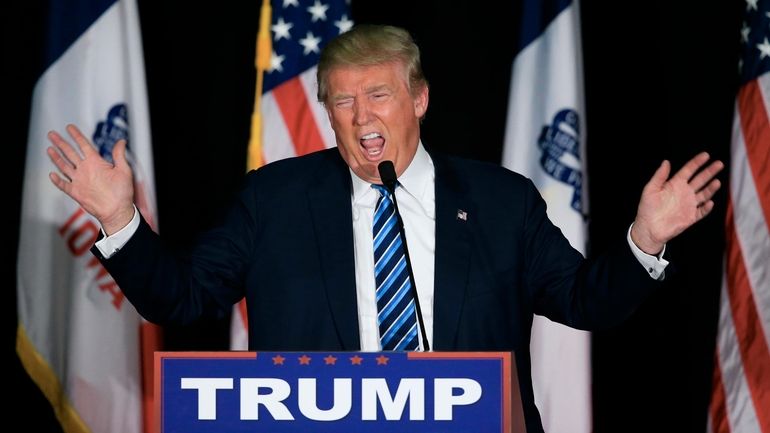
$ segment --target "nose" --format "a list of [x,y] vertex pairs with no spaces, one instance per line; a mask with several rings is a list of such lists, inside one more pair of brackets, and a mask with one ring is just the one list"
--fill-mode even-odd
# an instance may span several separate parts
[[371,113],[368,104],[364,101],[356,101],[354,105],[354,121],[356,125],[364,125],[368,124],[371,120]]

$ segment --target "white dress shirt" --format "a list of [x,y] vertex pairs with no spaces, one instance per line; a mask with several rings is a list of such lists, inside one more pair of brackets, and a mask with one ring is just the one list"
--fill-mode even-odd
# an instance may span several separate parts
[[[396,198],[403,221],[427,338],[432,348],[435,251],[435,170],[431,159],[420,142],[413,161],[398,179],[400,186],[396,188]],[[352,186],[352,209],[357,300],[361,351],[381,351],[378,325],[375,292],[372,222],[374,211],[379,194],[370,184],[357,177],[351,170]],[[108,259],[129,240],[139,226],[139,214],[135,207],[134,217],[128,225],[111,236],[105,236],[95,244],[103,256]],[[656,257],[643,252],[631,240],[629,227],[627,234],[627,241],[634,255],[653,279],[662,279],[668,262],[662,256],[665,249]],[[424,347],[420,336],[420,347]]]
[[[414,158],[408,167],[398,179],[400,185],[395,190],[396,199],[400,213],[404,222],[404,229],[427,337],[432,348],[433,306],[435,257],[435,170],[430,157],[420,143]],[[352,184],[352,208],[359,329],[362,351],[381,351],[378,323],[378,311],[376,303],[376,286],[374,273],[373,240],[372,226],[375,207],[380,194],[367,182],[360,179],[351,170]],[[420,347],[424,347],[419,331]]]

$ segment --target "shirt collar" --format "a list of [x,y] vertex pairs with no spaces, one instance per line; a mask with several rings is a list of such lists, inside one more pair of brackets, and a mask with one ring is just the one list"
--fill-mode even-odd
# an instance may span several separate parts
[[431,207],[432,203],[427,203],[434,195],[434,178],[435,176],[433,163],[429,155],[420,141],[418,148],[412,161],[405,171],[398,179],[401,186],[405,191],[416,199],[426,211]]
[[[415,155],[407,168],[398,179],[399,184],[404,191],[415,198],[420,204],[428,216],[433,217],[434,201],[435,193],[433,188],[435,176],[435,172],[432,160],[420,141]],[[350,168],[352,184],[353,203],[357,205],[365,205],[369,203],[373,206],[376,202],[377,192],[372,188],[370,183],[366,182],[358,177]]]

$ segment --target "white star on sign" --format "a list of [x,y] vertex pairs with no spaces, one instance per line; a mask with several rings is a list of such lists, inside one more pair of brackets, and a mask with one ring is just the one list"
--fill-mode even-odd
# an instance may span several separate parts
[[319,0],[316,0],[313,6],[306,9],[312,15],[311,22],[315,22],[318,20],[326,21],[326,12],[330,6],[321,4]]
[[752,9],[755,10],[757,10],[757,1],[759,0],[746,0],[747,6],[746,10],[748,11]]
[[283,8],[285,8],[288,6],[294,6],[299,7],[298,0],[283,0]]
[[304,54],[306,55],[312,52],[319,53],[319,45],[321,38],[313,36],[312,32],[307,32],[307,36],[299,41],[304,48]]
[[353,25],[353,21],[349,20],[345,14],[343,14],[340,20],[334,22],[334,24],[339,30],[339,34],[345,33],[351,29]]
[[275,41],[279,41],[283,38],[287,39],[291,39],[290,30],[294,25],[291,23],[286,23],[283,18],[284,17],[279,17],[278,22],[274,25],[271,28],[275,34]]

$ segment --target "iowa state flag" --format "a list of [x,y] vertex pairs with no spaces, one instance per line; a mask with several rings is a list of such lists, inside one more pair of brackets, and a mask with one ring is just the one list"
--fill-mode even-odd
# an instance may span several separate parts
[[[513,65],[502,165],[532,179],[547,203],[548,216],[564,233],[573,247],[585,254],[587,204],[585,170],[585,113],[584,109],[581,40],[577,0],[524,0],[521,30]],[[548,433],[589,433],[592,429],[591,413],[590,334],[572,329],[536,315],[533,323],[531,347],[533,385],[536,404],[540,410],[544,428]]]
[[91,139],[105,158],[111,159],[111,149],[119,138],[127,138],[136,186],[136,204],[151,224],[155,224],[154,181],[142,51],[137,9],[134,0],[107,1],[51,1],[47,29],[46,66],[34,89],[24,181],[18,265],[18,313],[17,352],[26,370],[48,398],[65,432],[138,433],[143,430],[140,348],[142,321],[110,276],[89,251],[99,232],[99,224],[49,181],[48,173],[56,169],[46,155],[47,131],[61,130],[69,123],[77,124]]

